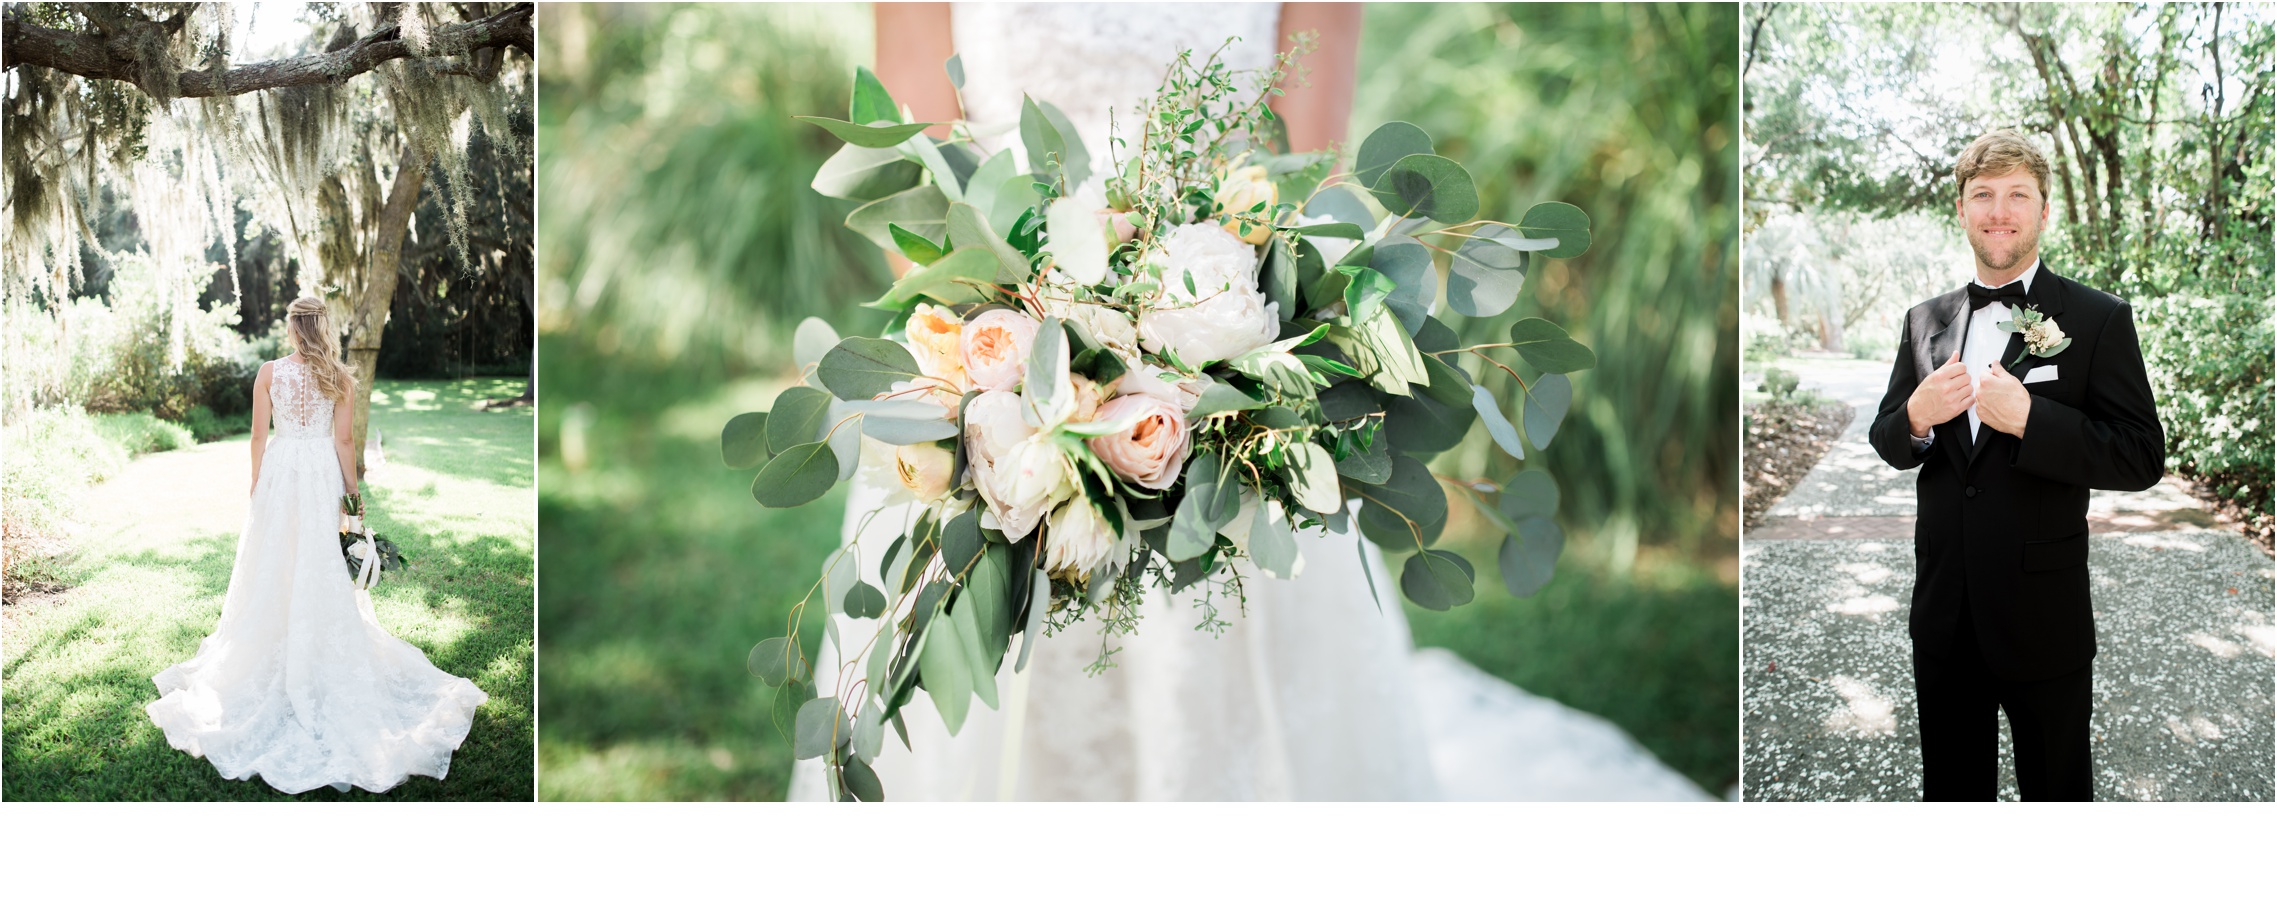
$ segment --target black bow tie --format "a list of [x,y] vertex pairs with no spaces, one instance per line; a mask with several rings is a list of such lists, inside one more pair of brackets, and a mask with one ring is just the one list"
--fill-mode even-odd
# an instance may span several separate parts
[[2027,294],[2023,280],[2016,280],[1998,288],[1987,288],[1973,281],[1965,286],[1970,299],[1970,310],[1977,311],[1996,300],[2009,299],[2023,300]]

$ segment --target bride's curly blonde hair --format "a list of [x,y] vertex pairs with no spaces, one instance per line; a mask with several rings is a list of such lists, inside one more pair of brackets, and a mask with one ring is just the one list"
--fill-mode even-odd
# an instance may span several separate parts
[[288,305],[288,340],[307,365],[321,394],[337,403],[346,401],[355,381],[352,373],[343,362],[340,343],[325,304],[316,298],[302,296]]

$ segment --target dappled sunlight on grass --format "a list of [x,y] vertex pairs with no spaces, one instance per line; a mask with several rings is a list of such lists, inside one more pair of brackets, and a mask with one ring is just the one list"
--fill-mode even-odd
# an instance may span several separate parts
[[[262,783],[224,781],[207,762],[173,750],[141,709],[157,695],[150,676],[189,657],[218,620],[247,504],[248,443],[241,438],[143,458],[92,494],[81,515],[92,524],[58,569],[77,586],[58,596],[10,605],[5,638],[6,789],[9,799],[161,800],[286,799]],[[466,407],[476,400],[519,394],[521,380],[381,382],[375,391],[374,422],[389,434],[391,464],[372,483],[372,526],[402,544],[414,568],[383,581],[372,593],[373,610],[384,629],[423,650],[436,668],[474,680],[488,695],[444,782],[417,777],[382,796],[320,789],[292,800],[530,799],[532,795],[533,600],[530,412],[525,408],[482,413]],[[443,402],[429,411],[402,404],[422,394]]]

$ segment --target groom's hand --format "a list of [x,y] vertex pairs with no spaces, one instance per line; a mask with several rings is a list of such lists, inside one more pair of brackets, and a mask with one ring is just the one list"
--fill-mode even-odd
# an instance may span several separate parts
[[1913,436],[1927,436],[1936,425],[1949,421],[1976,402],[1976,393],[1957,350],[1948,361],[1919,383],[1907,402],[1909,426]]
[[2022,383],[2010,374],[1996,361],[1989,365],[1986,375],[1981,382],[1978,415],[1984,425],[1996,430],[2019,438],[2023,437],[2031,405],[2031,394],[2023,388]]

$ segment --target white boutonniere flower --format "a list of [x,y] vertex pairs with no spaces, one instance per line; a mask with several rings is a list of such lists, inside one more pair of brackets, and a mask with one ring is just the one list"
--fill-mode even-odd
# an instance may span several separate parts
[[1996,327],[2004,332],[2021,332],[2025,340],[2025,352],[2005,365],[2011,367],[2023,360],[2024,356],[2049,357],[2059,353],[2069,346],[2071,340],[2063,332],[2058,324],[2035,308],[2021,307],[2016,309],[2015,320],[1997,322]]

